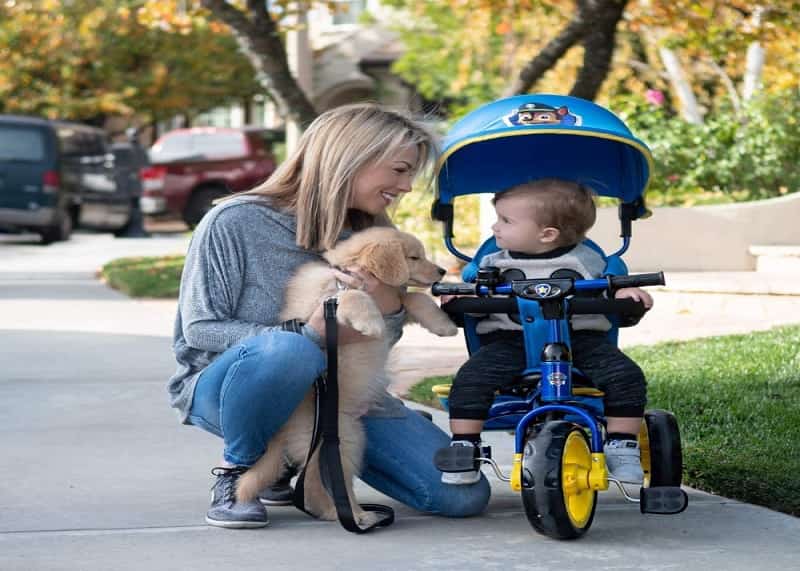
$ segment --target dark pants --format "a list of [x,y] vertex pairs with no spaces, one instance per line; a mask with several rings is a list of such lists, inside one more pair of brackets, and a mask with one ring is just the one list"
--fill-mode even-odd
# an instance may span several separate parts
[[[460,369],[455,377],[449,398],[449,413],[451,419],[463,419],[486,420],[497,390],[513,385],[516,377],[526,368],[526,357],[522,332],[499,331],[481,336],[481,346]],[[604,404],[606,417],[642,417],[646,403],[646,380],[640,367],[608,340],[605,332],[581,330],[571,333],[571,342],[573,365],[582,371],[595,385],[605,393]]]

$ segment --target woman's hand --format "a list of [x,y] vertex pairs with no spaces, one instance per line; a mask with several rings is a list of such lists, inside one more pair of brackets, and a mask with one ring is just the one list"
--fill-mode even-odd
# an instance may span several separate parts
[[649,293],[639,288],[623,288],[616,291],[615,296],[616,299],[630,298],[643,303],[646,309],[650,309],[653,305],[653,300]]
[[380,281],[370,272],[356,266],[346,268],[347,273],[334,269],[334,274],[338,280],[353,289],[358,289],[366,292],[372,297],[379,309],[382,315],[386,315],[396,313],[402,309],[402,301],[400,296],[401,292],[399,288],[387,285]]

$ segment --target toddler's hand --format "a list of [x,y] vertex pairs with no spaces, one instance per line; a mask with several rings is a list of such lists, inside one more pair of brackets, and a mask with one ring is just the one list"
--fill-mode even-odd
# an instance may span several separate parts
[[616,299],[630,298],[643,303],[646,309],[650,309],[653,305],[653,300],[649,293],[639,288],[623,288],[616,291],[615,296]]

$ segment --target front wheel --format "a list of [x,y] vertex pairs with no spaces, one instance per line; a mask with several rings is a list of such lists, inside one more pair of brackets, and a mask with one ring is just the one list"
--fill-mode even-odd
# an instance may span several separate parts
[[679,428],[675,416],[670,412],[662,410],[651,410],[645,412],[644,418],[639,436],[642,467],[645,475],[643,487],[674,486],[680,486],[682,478],[682,449]]
[[574,539],[583,535],[591,525],[597,504],[597,492],[589,487],[588,476],[592,462],[590,445],[585,430],[576,424],[565,421],[546,422],[539,433],[526,439],[522,461],[522,499],[529,522],[540,533],[558,539]]

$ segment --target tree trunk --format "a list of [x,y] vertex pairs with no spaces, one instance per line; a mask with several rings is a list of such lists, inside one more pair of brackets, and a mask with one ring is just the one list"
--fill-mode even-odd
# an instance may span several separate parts
[[287,115],[302,125],[308,125],[318,115],[307,96],[298,85],[289,68],[285,48],[275,24],[267,10],[267,2],[248,0],[245,12],[230,4],[225,0],[201,0],[203,6],[212,12],[215,18],[225,23],[231,28],[241,50],[251,61],[258,73],[260,80],[280,109],[283,115]]
[[[742,90],[742,98],[746,101],[752,98],[759,88],[761,80],[761,76],[765,58],[765,52],[759,41],[755,40],[748,47],[746,57],[746,65]],[[760,28],[765,10],[763,6],[756,6],[753,12],[753,24],[756,29]]]
[[702,124],[703,120],[699,105],[676,54],[672,49],[665,47],[660,47],[659,53],[666,70],[670,78],[671,84],[681,103],[681,113],[684,119],[689,122],[695,124]]
[[583,5],[584,0],[577,2],[577,11],[575,15],[559,34],[546,45],[521,71],[519,75],[502,95],[507,96],[522,94],[528,92],[541,77],[558,62],[561,57],[574,45],[582,39],[588,28],[591,19],[584,11]]
[[742,98],[746,101],[752,98],[754,94],[758,91],[761,81],[761,75],[765,59],[765,51],[759,42],[755,41],[748,46],[746,58],[746,65],[742,93]]
[[578,75],[569,95],[590,100],[594,100],[601,86],[608,74],[615,47],[616,31],[618,23],[621,19],[628,0],[608,0],[603,2],[598,2],[597,6],[590,10],[592,17],[592,24],[583,41],[584,51],[583,65],[579,71]]

